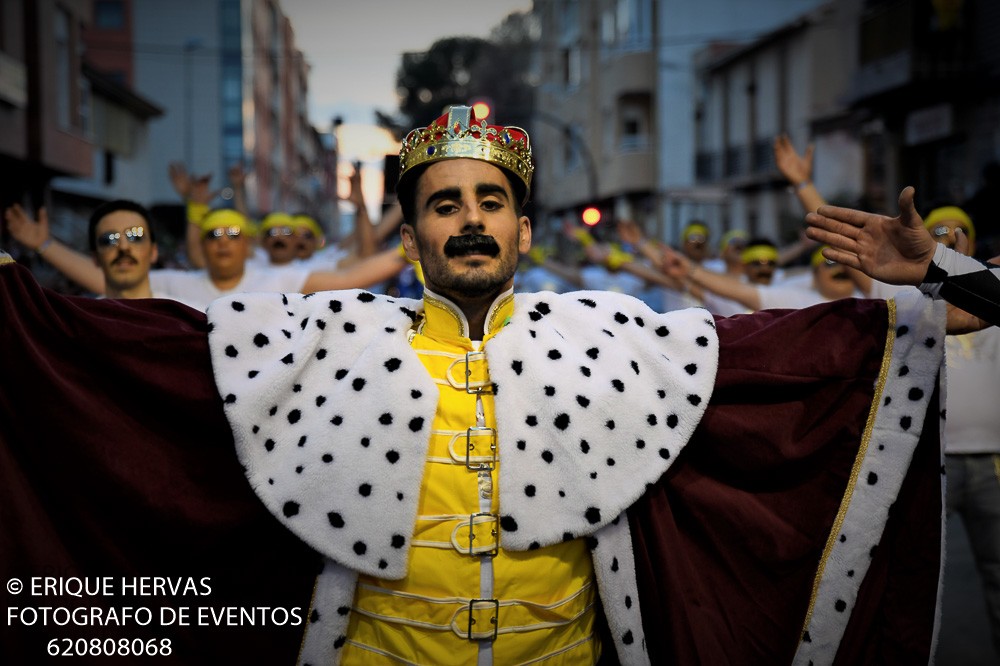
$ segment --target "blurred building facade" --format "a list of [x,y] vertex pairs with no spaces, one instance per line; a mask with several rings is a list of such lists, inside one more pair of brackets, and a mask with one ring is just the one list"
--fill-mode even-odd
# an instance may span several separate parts
[[241,164],[247,174],[248,203],[253,213],[279,209],[308,212],[328,224],[337,216],[335,190],[336,157],[328,137],[323,136],[308,122],[308,63],[295,45],[293,28],[275,0],[0,0],[0,163],[6,175],[0,194],[4,206],[21,201],[32,207],[48,205],[58,236],[72,235],[96,203],[118,197],[134,199],[154,208],[177,209],[180,203],[168,177],[168,164],[181,161],[192,174],[213,173],[213,187],[224,188],[228,167]]
[[814,178],[821,193],[833,202],[891,211],[902,186],[915,184],[922,209],[942,203],[960,203],[975,191],[985,166],[1000,159],[1000,5],[989,0],[839,0],[827,2],[703,0],[695,4],[673,0],[536,0],[534,6],[541,28],[538,52],[539,91],[534,130],[539,161],[535,197],[542,219],[577,221],[584,206],[597,205],[608,220],[627,215],[643,223],[649,233],[673,243],[684,225],[694,219],[707,221],[714,234],[736,227],[790,241],[801,227],[802,210],[773,163],[772,143],[778,134],[788,133],[799,151],[816,144]]
[[541,28],[538,52],[539,85],[534,128],[540,153],[536,199],[543,217],[556,221],[577,218],[585,206],[597,206],[606,220],[628,217],[640,222],[650,234],[666,238],[689,219],[717,209],[728,198],[725,190],[697,182],[695,175],[695,55],[711,41],[728,37],[747,39],[816,4],[818,0],[763,0],[759,1],[705,0],[694,4],[680,0],[535,0],[534,6]]

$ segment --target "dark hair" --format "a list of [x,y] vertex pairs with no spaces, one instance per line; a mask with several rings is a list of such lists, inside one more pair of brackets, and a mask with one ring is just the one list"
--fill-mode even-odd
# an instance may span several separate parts
[[[397,200],[400,205],[404,222],[414,225],[416,221],[416,196],[417,182],[430,163],[425,163],[412,168],[401,177],[397,183],[396,190]],[[514,200],[514,208],[517,218],[523,214],[522,202],[525,198],[526,189],[524,183],[506,169],[498,167],[505,176],[510,185]]]
[[95,232],[98,224],[105,216],[118,211],[125,211],[137,213],[144,219],[144,228],[151,242],[156,242],[153,222],[149,211],[142,205],[130,200],[114,200],[100,205],[93,211],[89,219],[88,228],[88,241],[91,252],[96,252],[97,248]]

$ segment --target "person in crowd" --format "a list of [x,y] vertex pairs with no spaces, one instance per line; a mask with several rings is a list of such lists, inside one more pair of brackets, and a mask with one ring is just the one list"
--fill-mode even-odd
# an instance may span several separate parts
[[664,252],[664,269],[671,277],[691,283],[692,287],[711,292],[722,298],[734,301],[751,310],[782,308],[801,308],[833,300],[863,296],[856,286],[852,275],[845,266],[825,258],[817,248],[811,259],[812,281],[807,285],[775,285],[749,284],[725,275],[708,271],[676,251],[666,248]]
[[747,232],[741,229],[731,229],[723,234],[720,240],[718,257],[705,259],[702,264],[706,269],[722,273],[726,273],[738,278],[743,275],[744,271],[741,255],[746,246],[748,238]]
[[[41,293],[11,261],[0,266],[0,301],[17,323],[0,331],[0,350],[16,368],[0,375],[0,410],[13,402],[28,412],[0,417],[6,460],[30,460],[39,435],[62,445],[64,420],[115,452],[113,462],[98,455],[85,477],[112,463],[122,485],[135,474],[130,447],[109,447],[102,433],[138,423],[117,401],[105,401],[108,370],[143,359],[147,366],[150,439],[163,447],[160,393],[180,377],[199,387],[210,370],[219,394],[216,404],[182,402],[186,418],[165,428],[199,448],[224,416],[236,444],[241,466],[214,464],[226,481],[242,470],[267,511],[324,559],[314,587],[293,589],[310,600],[299,657],[302,663],[352,663],[389,658],[417,663],[514,663],[553,656],[571,663],[670,663],[789,662],[821,659],[927,661],[932,646],[940,537],[940,500],[936,389],[945,332],[944,307],[919,297],[887,307],[883,301],[841,301],[803,310],[714,319],[702,309],[658,314],[631,297],[607,292],[513,294],[518,255],[531,250],[531,222],[522,213],[534,172],[529,137],[518,128],[485,124],[467,107],[452,107],[447,114],[403,139],[399,185],[404,251],[423,268],[426,286],[422,301],[405,301],[358,290],[317,294],[237,294],[214,301],[207,313],[164,311],[154,299],[128,309]],[[67,391],[76,374],[20,373],[55,328],[100,326],[109,331],[80,341],[73,353],[93,353],[88,341],[100,337],[99,377],[83,377],[88,398],[109,402],[100,423],[51,391]],[[175,469],[161,455],[137,501],[114,503],[120,512],[139,505],[148,514],[137,529],[168,522],[173,543],[192,529],[169,501]],[[61,466],[30,465],[5,470],[20,489],[50,487]],[[45,510],[38,521],[4,521],[0,528],[14,534],[29,527],[73,547],[73,535],[49,529]],[[133,343],[172,320],[169,359]],[[4,509],[15,515],[53,506],[10,492]],[[255,584],[310,568],[292,555],[288,565],[261,569]],[[218,481],[201,468],[196,483],[186,483],[184,501],[197,500]],[[16,425],[54,397],[62,412],[25,429]],[[205,562],[232,560],[232,551],[200,548]],[[193,522],[210,522],[218,504],[206,500]],[[79,531],[116,519],[111,515],[72,522]],[[27,376],[39,389],[14,384],[10,376]],[[266,547],[238,551],[253,563]],[[145,553],[115,544],[125,560]],[[100,496],[113,498],[119,484],[109,483]],[[116,311],[130,323],[115,329]]]
[[[771,285],[777,270],[778,248],[771,240],[761,237],[756,237],[748,240],[740,253],[742,274],[735,278],[746,284],[764,286]],[[748,307],[737,301],[720,296],[713,292],[692,285],[691,292],[704,303],[705,308],[718,316],[730,316],[736,314],[743,314],[751,311]]]
[[[988,618],[996,656],[1000,660],[1000,473],[1000,412],[995,408],[1000,402],[1000,329],[993,326],[983,330],[946,338],[946,398],[945,443],[947,512],[960,515],[969,539],[977,568],[981,577]],[[976,229],[969,215],[957,206],[946,206],[933,209],[924,220],[924,226],[938,243],[970,257],[975,251]]]
[[[245,216],[232,209],[216,209],[204,217],[199,226],[201,230],[200,248],[208,267],[192,271],[180,269],[150,269],[151,262],[136,267],[146,274],[152,296],[179,301],[203,311],[212,300],[226,293],[254,291],[301,292],[306,293],[329,289],[371,286],[389,279],[406,265],[396,250],[384,251],[344,271],[311,272],[305,268],[290,267],[279,270],[257,270],[246,265],[252,246],[253,227]],[[22,208],[14,205],[5,214],[11,235],[21,243],[37,252],[58,270],[92,293],[107,295],[105,266],[50,236],[45,211],[41,209],[38,221],[32,220]],[[120,210],[130,214],[133,227],[143,220],[142,229],[151,228],[148,212],[136,202],[116,201],[101,207],[94,212],[106,216]],[[137,297],[149,296],[145,292],[129,291]],[[95,230],[91,235],[91,243],[96,242]]]
[[295,237],[292,215],[281,211],[276,211],[265,215],[256,229],[259,240],[259,246],[265,252],[266,260],[257,264],[262,268],[279,268],[293,265],[299,257],[299,244]]

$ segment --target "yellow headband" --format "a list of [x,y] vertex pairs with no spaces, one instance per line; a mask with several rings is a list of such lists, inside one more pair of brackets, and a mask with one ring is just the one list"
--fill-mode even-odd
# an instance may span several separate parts
[[814,267],[818,266],[828,260],[822,255],[822,250],[830,246],[823,245],[815,250],[811,258],[811,266]]
[[698,223],[692,223],[685,228],[682,234],[682,238],[685,242],[692,234],[700,234],[707,240],[709,236],[709,230],[705,225]]
[[292,228],[293,226],[293,219],[291,215],[283,212],[273,212],[265,216],[259,227],[259,231],[263,234],[269,229],[282,226]]
[[216,228],[227,227],[239,227],[244,235],[251,236],[255,235],[255,231],[251,222],[242,214],[237,211],[230,209],[215,209],[207,214],[200,223],[201,236],[203,237]]
[[720,250],[725,250],[732,241],[736,239],[740,239],[747,240],[748,236],[747,232],[739,229],[734,229],[725,233],[720,240]]
[[975,239],[975,228],[971,219],[967,213],[959,207],[953,206],[947,206],[934,209],[927,216],[924,221],[924,226],[929,230],[943,221],[948,220],[952,220],[960,222],[965,228],[970,243],[973,243]]
[[752,245],[743,250],[741,254],[741,259],[742,263],[747,264],[762,261],[772,261],[776,263],[778,258],[778,252],[776,248],[768,245]]
[[293,228],[305,228],[310,230],[317,238],[321,239],[325,238],[325,234],[316,220],[309,216],[305,215],[295,215],[291,217]]

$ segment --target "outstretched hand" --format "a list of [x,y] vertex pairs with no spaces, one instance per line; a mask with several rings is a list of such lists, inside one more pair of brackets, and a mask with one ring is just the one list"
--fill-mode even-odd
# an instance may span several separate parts
[[936,243],[923,225],[923,221],[914,206],[914,187],[907,187],[901,193],[898,200],[900,214],[895,218],[847,208],[824,206],[806,216],[808,237],[829,246],[823,249],[823,257],[862,271],[874,279],[893,284],[920,285],[934,254]]
[[810,181],[812,177],[814,145],[810,143],[807,147],[805,153],[801,155],[797,153],[788,135],[782,134],[775,139],[773,147],[776,166],[785,178],[793,185],[797,186]]
[[23,245],[32,250],[37,250],[49,237],[49,226],[45,207],[39,209],[39,217],[37,221],[30,218],[26,211],[17,203],[5,209],[4,216],[12,237]]

